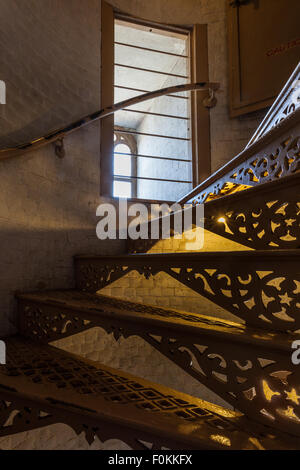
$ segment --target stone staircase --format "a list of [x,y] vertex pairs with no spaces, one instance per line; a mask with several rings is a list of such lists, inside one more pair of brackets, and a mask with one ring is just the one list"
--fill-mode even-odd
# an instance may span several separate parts
[[[0,367],[0,437],[40,428],[56,423],[64,423],[78,434],[84,433],[90,445],[97,436],[102,442],[111,439],[120,439],[133,449],[300,449],[300,368],[291,361],[293,341],[299,338],[300,273],[299,230],[300,207],[299,182],[300,135],[296,134],[300,120],[299,110],[287,119],[292,127],[292,138],[287,139],[288,126],[285,121],[261,137],[268,147],[260,147],[260,158],[253,161],[253,145],[259,146],[262,141],[257,141],[246,149],[249,158],[244,160],[242,172],[240,158],[224,170],[185,198],[186,202],[205,202],[205,229],[223,240],[240,244],[246,249],[224,251],[219,247],[212,251],[156,253],[147,251],[160,242],[149,240],[130,242],[127,254],[111,256],[77,255],[74,260],[76,289],[18,294],[18,335],[5,339],[7,350],[7,364]],[[116,339],[137,335],[196,380],[228,403],[228,409],[70,353],[59,348],[59,341],[99,326]],[[105,295],[107,289],[116,284],[136,272],[147,282],[162,273],[210,302],[209,314],[159,306]],[[274,135],[280,144],[281,153],[269,147]],[[216,312],[219,307],[236,319],[221,318]],[[276,113],[283,112],[276,100]],[[287,93],[282,103],[286,107]]]

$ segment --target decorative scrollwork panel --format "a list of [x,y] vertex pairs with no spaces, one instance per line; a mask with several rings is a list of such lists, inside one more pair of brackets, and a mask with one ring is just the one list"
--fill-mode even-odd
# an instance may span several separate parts
[[168,268],[168,274],[200,294],[224,308],[243,320],[248,324],[269,329],[287,331],[296,331],[300,329],[300,273],[298,269],[289,271],[287,266],[280,268],[269,267],[267,262],[264,269],[255,269],[255,266],[244,267],[237,264],[232,259],[232,266],[219,268],[217,264],[206,269],[201,267],[197,268]]
[[252,154],[235,167],[232,164],[232,169],[221,175],[216,181],[202,189],[200,184],[198,191],[194,191],[190,198],[179,202],[187,202],[195,204],[203,203],[217,198],[249,187],[276,180],[292,174],[299,170],[300,166],[300,124],[298,123],[288,133],[284,134],[278,138],[272,143],[253,154],[248,148],[246,152]]
[[[293,337],[286,335],[276,335],[261,331],[249,330],[230,323],[208,319],[205,327],[205,318],[191,314],[135,304],[117,299],[113,299],[104,306],[107,297],[103,300],[99,297],[98,320],[86,325],[96,324],[108,333],[112,333],[117,341],[121,337],[139,336],[197,380],[247,416],[263,425],[274,426],[279,430],[300,436],[300,378],[297,366],[292,364],[291,357],[292,353],[291,344]],[[128,313],[137,308],[141,316],[135,320],[128,320]],[[120,311],[125,310],[125,315],[111,311],[116,305]],[[77,375],[70,377],[80,383],[82,374]],[[82,318],[90,319],[90,312],[82,313]],[[118,395],[118,402],[123,403],[125,398]],[[188,412],[185,408],[181,412],[188,418]],[[102,377],[107,387],[106,379],[107,373]],[[101,302],[103,307],[101,316],[100,312]],[[170,323],[163,323],[169,317]],[[150,322],[151,317],[157,321]],[[24,334],[31,334],[28,330]],[[157,322],[160,317],[163,321]]]
[[207,204],[205,212],[205,228],[217,234],[255,249],[292,249],[299,248],[300,244],[300,198],[298,194],[300,178],[286,179],[286,185],[274,186],[274,189],[270,188],[268,192],[254,190],[246,198],[226,200],[221,204]]
[[218,341],[207,338],[199,338],[192,342],[190,338],[156,337],[149,334],[143,338],[191,375],[216,393],[244,414],[261,423],[295,435],[300,436],[300,379],[297,367],[291,363],[291,357],[287,354],[282,354],[260,348],[256,345],[253,349],[248,345],[229,344],[223,341]]
[[0,386],[0,436],[5,436],[27,431],[57,423],[57,419],[52,414],[37,406],[28,406],[28,403],[13,398],[4,399],[3,392]]
[[48,343],[57,339],[73,335],[79,333],[95,326],[92,320],[83,318],[80,314],[61,307],[54,307],[19,301],[19,315],[20,331],[27,336],[32,338],[32,339]]
[[85,278],[84,286],[87,291],[94,292],[106,286],[119,279],[131,271],[127,266],[120,266],[119,264],[111,265],[107,264],[107,265],[96,266],[93,264],[85,264],[85,266],[80,268],[80,274],[76,268],[75,272],[76,280],[77,285],[81,284]]
[[[197,448],[224,448],[222,443],[214,440],[212,436],[217,435],[234,448],[256,448],[264,444],[264,436],[257,432],[252,435],[243,433],[241,428],[245,423],[243,417],[236,413],[178,393],[166,393],[164,388],[123,373],[119,374],[107,367],[96,365],[59,350],[25,340],[11,338],[8,343],[8,365],[0,368],[0,404],[0,435],[37,428],[47,423],[61,422],[71,426],[78,435],[84,431],[88,442],[92,443],[96,435],[102,442],[112,438],[121,440],[136,450],[150,448],[154,449],[169,448],[174,449]],[[180,432],[180,425],[193,424],[191,436]],[[20,424],[9,430],[2,426],[9,420]],[[6,386],[2,383],[13,384],[14,388]],[[195,439],[195,428],[199,437]],[[27,395],[23,395],[25,385]],[[148,424],[147,416],[151,417]],[[121,415],[122,419],[116,420]]]
[[[252,325],[269,329],[285,331],[296,331],[300,329],[300,281],[299,254],[297,250],[269,251],[260,252],[242,252],[206,254],[201,253],[151,256],[147,255],[137,257],[120,257],[119,273],[124,262],[127,273],[134,270],[144,274],[146,278],[159,272],[164,272],[183,284],[245,321],[247,325]],[[77,276],[79,289],[88,292],[94,292],[108,284],[97,277],[97,266],[101,266],[102,260],[98,258],[88,260],[77,260]]]

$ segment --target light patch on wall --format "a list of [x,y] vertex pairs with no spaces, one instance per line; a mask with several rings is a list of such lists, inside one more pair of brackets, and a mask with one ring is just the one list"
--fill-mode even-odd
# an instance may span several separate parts
[[6,345],[4,341],[0,341],[0,365],[5,365],[6,363]]

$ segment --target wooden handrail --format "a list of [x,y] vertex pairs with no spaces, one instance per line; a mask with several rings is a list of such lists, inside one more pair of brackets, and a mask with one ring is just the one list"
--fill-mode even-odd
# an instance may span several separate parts
[[[260,152],[266,152],[266,158],[264,164],[271,167],[268,154],[273,141],[282,136],[285,132],[289,132],[295,126],[299,127],[300,121],[299,91],[300,65],[300,61],[276,100],[244,150],[228,162],[177,202],[183,204],[189,202],[205,202],[210,195],[217,195],[226,183],[243,184],[252,186],[268,180],[256,176],[256,180],[251,180],[247,174],[248,169],[251,173],[256,172],[248,161],[248,168],[247,165],[247,160]],[[281,170],[277,167],[277,174],[268,176],[269,180],[287,175],[289,165],[292,166],[290,173],[295,171],[295,164],[291,162],[288,153],[289,149],[287,149],[285,161],[281,154]],[[230,174],[236,172],[240,177],[235,181]],[[297,134],[297,139],[299,143],[299,128]],[[279,147],[281,147],[285,144],[279,143]],[[242,168],[244,162],[246,167]],[[271,168],[268,168],[271,174]],[[272,166],[276,163],[273,161]]]
[[218,83],[210,82],[198,82],[196,83],[192,83],[168,87],[143,94],[120,102],[86,116],[81,119],[74,122],[70,125],[52,132],[42,137],[34,139],[26,143],[18,145],[15,147],[0,149],[0,160],[18,156],[23,154],[40,148],[50,143],[61,141],[64,137],[88,124],[106,117],[122,109],[156,98],[172,93],[176,93],[189,91],[210,90],[218,90],[220,85]]

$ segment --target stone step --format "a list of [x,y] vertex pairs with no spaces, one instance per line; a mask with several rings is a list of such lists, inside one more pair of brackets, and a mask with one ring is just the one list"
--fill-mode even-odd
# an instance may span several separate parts
[[113,333],[116,339],[120,337],[139,336],[201,383],[252,420],[263,425],[275,427],[278,431],[287,432],[300,437],[300,385],[299,366],[292,363],[292,343],[298,336],[250,328],[243,325],[198,314],[146,305],[100,295],[71,290],[46,292],[18,295],[19,305],[20,331],[23,335],[41,342],[51,342],[94,327],[101,327],[108,333]]
[[[223,237],[250,248],[263,250],[288,249],[299,249],[300,229],[300,199],[299,195],[300,171],[298,170],[294,174],[258,185],[244,190],[231,193],[228,188],[223,195],[218,193],[218,183],[214,189],[215,197],[211,196],[204,204],[204,218],[201,222],[205,229]],[[159,241],[151,239],[151,227],[149,223],[147,240],[128,240],[128,253],[145,253]],[[193,227],[200,226],[196,216],[196,203],[192,210]],[[174,227],[174,216],[170,215],[171,234]],[[162,232],[162,223],[160,218],[160,236]],[[197,203],[204,203],[200,199]]]
[[121,440],[134,449],[244,449],[289,449],[296,448],[296,444],[283,439],[273,434],[262,434],[245,431],[247,424],[241,414],[220,407],[93,362],[81,358],[48,345],[42,345],[20,337],[11,337],[6,339],[7,353],[7,364],[0,367],[0,436],[5,436],[38,428],[57,423],[63,423],[74,429],[77,434],[84,432],[89,443],[93,442],[96,435],[103,442],[111,438]]

